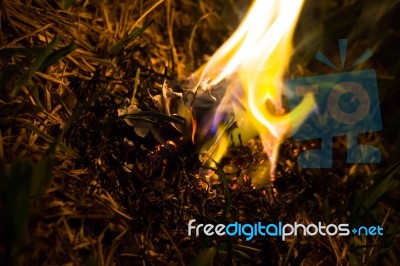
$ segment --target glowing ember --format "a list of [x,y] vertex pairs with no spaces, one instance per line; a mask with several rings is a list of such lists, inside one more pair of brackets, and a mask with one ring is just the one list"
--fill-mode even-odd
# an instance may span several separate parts
[[275,165],[277,155],[280,142],[301,124],[308,114],[315,106],[314,99],[311,95],[304,98],[303,102],[294,110],[286,115],[281,103],[282,89],[282,79],[292,51],[291,42],[294,28],[304,0],[255,0],[246,16],[238,28],[233,34],[216,52],[207,63],[192,75],[198,84],[194,87],[196,91],[201,83],[210,78],[209,84],[211,89],[223,80],[229,81],[225,95],[215,113],[212,124],[208,125],[209,129],[215,129],[215,139],[203,147],[203,151],[208,151],[208,155],[216,161],[220,160],[229,145],[229,136],[222,131],[226,131],[226,114],[233,113],[235,121],[238,121],[238,127],[244,141],[259,134],[264,150],[270,159],[271,165]]

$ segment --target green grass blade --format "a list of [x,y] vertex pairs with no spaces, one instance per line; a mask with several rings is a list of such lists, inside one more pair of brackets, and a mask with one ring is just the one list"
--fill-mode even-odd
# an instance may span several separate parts
[[366,190],[360,193],[355,194],[349,202],[351,202],[351,215],[348,221],[353,225],[360,225],[365,219],[374,220],[381,217],[375,217],[374,213],[385,213],[383,212],[379,212],[379,209],[374,208],[376,205],[385,194],[392,190],[400,188],[400,161],[386,171],[378,181],[372,186]]
[[120,41],[113,46],[112,47],[109,52],[109,55],[112,56],[118,55],[123,48],[124,47],[130,42],[143,33],[153,22],[153,20],[147,22],[144,26],[131,32],[126,38]]
[[217,252],[217,248],[214,244],[214,246],[207,248],[201,251],[195,259],[195,260],[190,263],[191,266],[207,266],[212,265],[214,258]]
[[8,243],[9,252],[14,253],[21,249],[26,240],[29,218],[30,189],[31,185],[31,174],[33,170],[33,166],[31,162],[26,160],[18,159],[8,169],[1,161],[1,177],[0,175],[1,193],[0,198],[2,203],[1,205],[2,211],[0,212],[6,216],[3,232],[7,245]]
[[32,47],[28,48],[6,48],[0,49],[0,58],[6,58],[20,55],[25,56],[27,56],[38,55],[42,53],[44,49],[44,47]]
[[77,44],[73,42],[73,43],[70,44],[54,51],[46,58],[40,68],[41,69],[43,69],[47,67],[56,63],[65,57],[77,48]]
[[146,120],[155,122],[160,121],[170,122],[174,123],[181,124],[185,123],[185,120],[183,118],[175,116],[170,116],[155,112],[149,111],[145,111],[135,114],[131,114],[120,116],[119,115],[118,120],[124,119],[141,120],[146,119]]
[[55,36],[51,43],[45,47],[39,55],[37,55],[33,62],[31,64],[28,70],[22,76],[17,82],[16,86],[14,88],[11,92],[10,94],[11,96],[15,96],[24,85],[30,81],[35,72],[39,70],[46,58],[50,55],[51,51],[55,48],[58,43],[60,39],[60,37],[59,36]]

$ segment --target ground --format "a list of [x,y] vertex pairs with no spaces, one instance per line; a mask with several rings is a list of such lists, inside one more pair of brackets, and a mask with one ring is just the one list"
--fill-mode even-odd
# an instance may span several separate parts
[[[0,52],[0,160],[0,264],[34,265],[210,265],[400,265],[399,213],[400,159],[398,109],[399,89],[399,26],[395,23],[398,7],[397,1],[342,1],[336,0],[306,1],[294,38],[294,54],[287,78],[335,73],[313,58],[317,51],[323,51],[335,63],[340,63],[336,39],[349,38],[348,60],[353,61],[368,47],[375,53],[361,68],[376,69],[384,130],[360,135],[360,142],[372,144],[380,149],[383,160],[378,164],[346,164],[346,137],[335,137],[332,169],[303,169],[296,164],[299,151],[319,146],[317,141],[300,142],[289,139],[282,144],[274,183],[255,188],[251,181],[257,176],[268,178],[268,160],[257,138],[230,148],[223,160],[210,170],[199,161],[199,147],[204,140],[191,141],[191,116],[175,115],[180,96],[186,98],[186,78],[206,61],[238,25],[251,1],[172,0],[158,1],[33,1],[3,0],[0,7],[1,23]],[[296,236],[283,241],[278,237],[256,237],[249,241],[242,237],[222,237],[188,236],[188,222],[195,218],[197,223],[278,223],[348,223],[351,227],[379,225],[384,228],[384,236]],[[129,108],[135,111],[126,116],[118,116]]]

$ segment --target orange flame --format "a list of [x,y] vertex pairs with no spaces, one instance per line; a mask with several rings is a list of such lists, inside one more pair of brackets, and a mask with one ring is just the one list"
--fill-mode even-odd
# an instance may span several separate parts
[[[271,165],[274,166],[276,162],[279,146],[283,138],[289,136],[304,120],[309,112],[315,107],[314,97],[305,97],[302,103],[290,113],[282,115],[285,111],[282,107],[282,98],[283,76],[289,62],[292,51],[291,40],[297,20],[304,0],[255,0],[249,10],[246,16],[238,28],[233,34],[215,53],[208,62],[194,73],[194,77],[198,82],[195,88],[199,86],[202,81],[209,77],[211,87],[226,79],[229,83],[226,92],[215,114],[213,125],[218,128],[217,137],[218,144],[214,143],[211,156],[215,161],[219,161],[228,147],[229,137],[222,132],[224,127],[221,114],[226,113],[228,109],[233,110],[234,118],[238,123],[238,128],[244,141],[259,134],[264,150],[270,159]],[[274,105],[275,113],[271,113],[267,105],[268,101]],[[211,145],[205,145],[203,149],[208,150]]]

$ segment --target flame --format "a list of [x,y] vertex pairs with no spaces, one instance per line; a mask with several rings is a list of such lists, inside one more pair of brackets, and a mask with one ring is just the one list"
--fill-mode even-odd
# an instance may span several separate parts
[[[210,87],[214,86],[225,80],[229,82],[226,92],[216,111],[210,128],[217,128],[213,145],[208,144],[202,147],[210,152],[210,145],[213,160],[219,161],[228,147],[229,137],[224,132],[226,126],[222,115],[230,112],[234,113],[234,118],[238,123],[238,128],[244,141],[259,134],[263,145],[264,151],[269,157],[271,165],[275,165],[280,144],[283,139],[291,134],[303,121],[315,105],[314,98],[310,95],[306,95],[300,105],[290,113],[285,114],[282,104],[283,76],[288,65],[292,51],[291,41],[295,26],[303,4],[303,0],[255,0],[244,19],[232,36],[219,48],[206,64],[196,71],[193,75],[198,82],[194,88],[198,88],[203,80],[210,78]],[[267,106],[272,104],[273,108]]]

